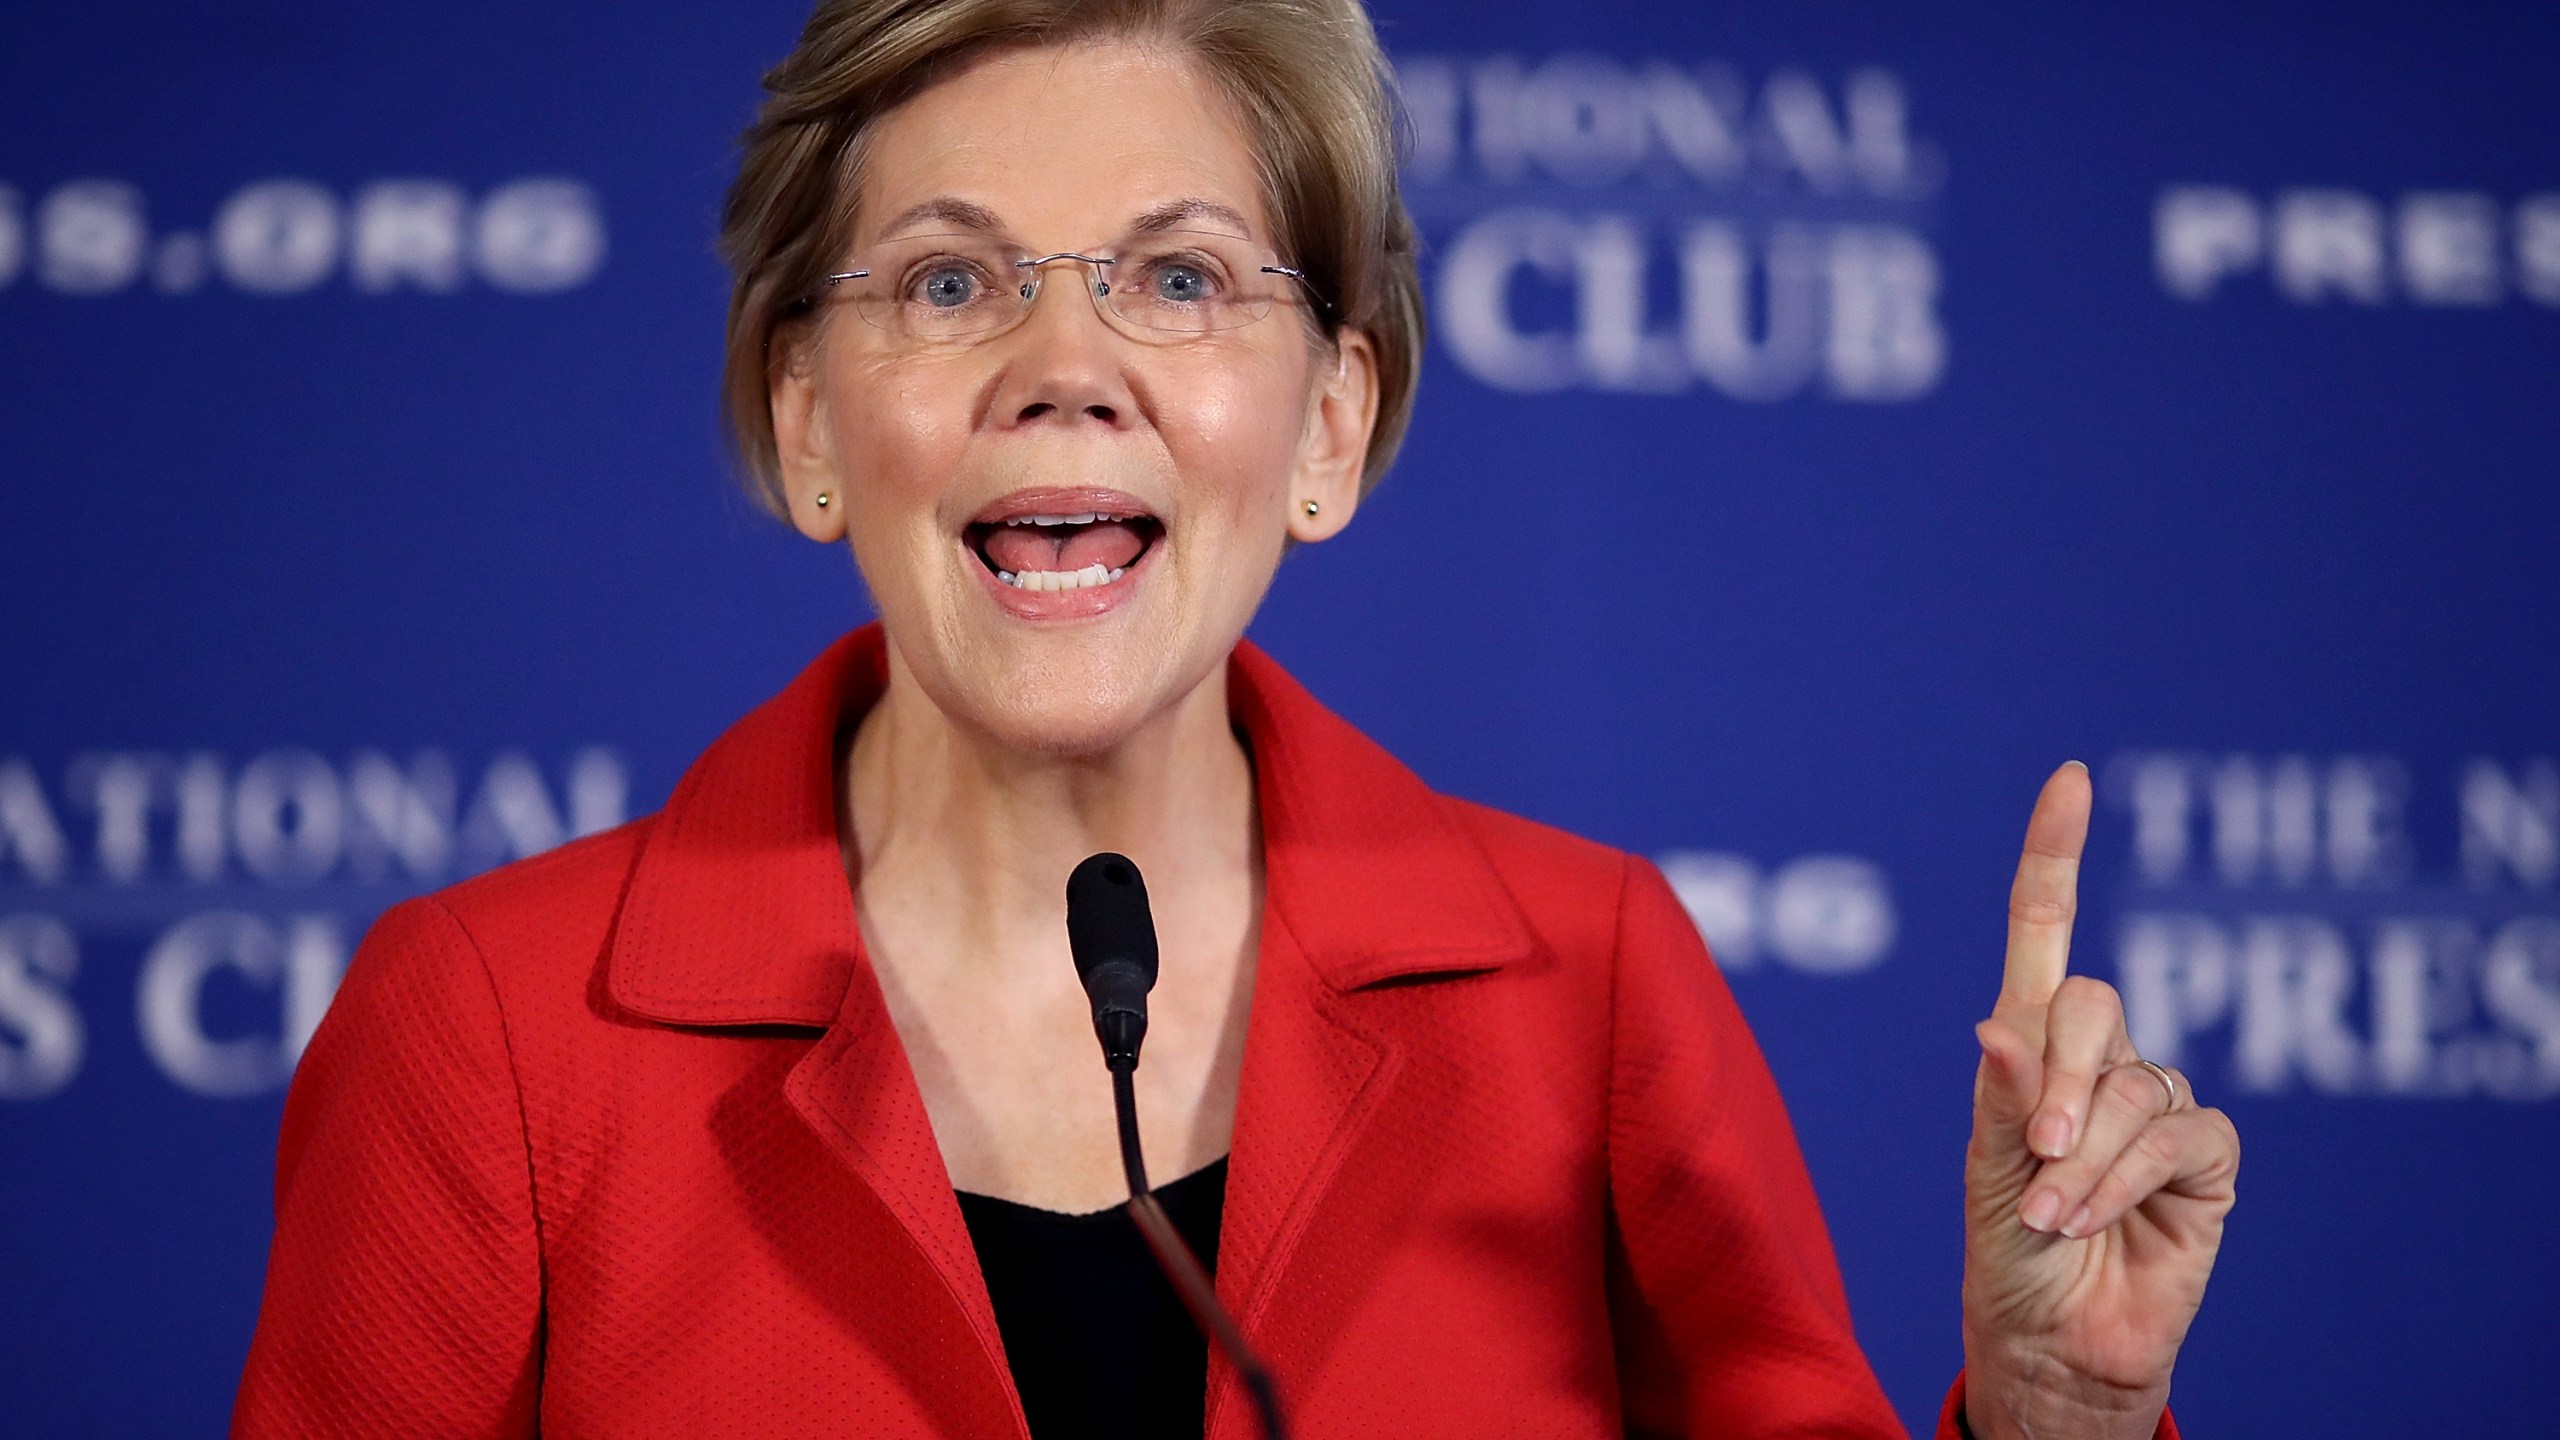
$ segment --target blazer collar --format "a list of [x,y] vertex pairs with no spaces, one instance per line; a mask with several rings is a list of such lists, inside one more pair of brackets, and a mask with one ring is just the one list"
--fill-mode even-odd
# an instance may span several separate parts
[[[885,639],[876,623],[837,640],[788,686],[725,732],[687,771],[645,837],[622,907],[608,964],[608,993],[626,1011],[669,1024],[828,1026],[836,1020],[853,977],[866,969],[836,828],[836,738],[877,701],[887,681]],[[1317,975],[1336,991],[1422,974],[1493,969],[1530,952],[1528,926],[1485,856],[1421,779],[1318,702],[1256,645],[1240,642],[1229,665],[1229,707],[1255,758],[1269,895]]]
[[1254,753],[1269,900],[1320,977],[1338,991],[1421,974],[1494,969],[1528,953],[1532,943],[1525,919],[1475,840],[1460,827],[1447,802],[1383,749],[1326,708],[1258,647],[1242,641],[1229,665],[1229,711]]
[[776,1024],[824,1027],[832,1023],[860,962],[858,928],[837,832],[835,750],[839,723],[866,712],[885,684],[886,652],[876,625],[837,640],[785,688],[725,731],[687,770],[645,837],[623,902],[607,966],[607,991],[623,1010],[663,1022],[698,1025]]

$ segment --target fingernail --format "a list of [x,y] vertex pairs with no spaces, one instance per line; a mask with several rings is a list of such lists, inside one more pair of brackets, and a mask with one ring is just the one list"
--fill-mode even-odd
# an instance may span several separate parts
[[2094,1216],[2090,1206],[2083,1204],[2075,1210],[2071,1216],[2061,1227],[2061,1232],[2065,1237],[2076,1239],[2085,1237],[2093,1227]]
[[2050,1231],[2062,1202],[2060,1193],[2050,1190],[2040,1190],[2029,1196],[2020,1212],[2021,1221],[2027,1228],[2040,1232]]
[[2040,1115],[2032,1122],[2029,1137],[2030,1148],[2041,1157],[2048,1159],[2060,1159],[2069,1152],[2072,1128],[2068,1116],[2049,1112]]
[[2085,773],[2088,769],[2087,765],[2083,761],[2076,759],[2072,759],[2065,762],[2068,766],[2082,770]]

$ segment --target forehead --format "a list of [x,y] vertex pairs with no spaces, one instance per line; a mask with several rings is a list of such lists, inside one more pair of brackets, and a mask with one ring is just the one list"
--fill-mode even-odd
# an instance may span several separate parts
[[1257,238],[1270,238],[1253,147],[1232,107],[1196,63],[1158,47],[1112,42],[994,52],[883,115],[870,136],[858,209],[860,240],[876,238],[891,219],[945,202],[972,207],[1013,237],[1038,246],[1085,246],[1117,235],[1151,212],[1185,201],[1237,212]]

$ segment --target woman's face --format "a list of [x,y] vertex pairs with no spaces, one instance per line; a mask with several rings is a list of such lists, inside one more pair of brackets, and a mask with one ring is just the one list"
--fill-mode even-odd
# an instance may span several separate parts
[[[1036,301],[1014,328],[970,343],[899,337],[836,301],[774,386],[775,424],[795,524],[814,539],[848,539],[904,666],[948,717],[1016,747],[1070,755],[1105,752],[1215,675],[1263,596],[1288,539],[1327,539],[1351,517],[1376,402],[1366,338],[1347,330],[1338,345],[1314,338],[1309,296],[1288,287],[1260,320],[1176,341],[1138,339],[1097,311],[1088,267],[1063,261],[1044,268]],[[1147,220],[1272,242],[1251,144],[1222,95],[1185,59],[1135,44],[1100,44],[994,53],[887,114],[873,128],[849,265],[921,234],[988,230],[1037,254],[1106,248]]]

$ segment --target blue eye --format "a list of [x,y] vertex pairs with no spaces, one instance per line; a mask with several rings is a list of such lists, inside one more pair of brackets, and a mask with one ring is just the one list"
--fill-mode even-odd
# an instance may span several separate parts
[[1210,298],[1215,286],[1208,275],[1197,266],[1178,262],[1171,262],[1158,267],[1150,278],[1156,298],[1177,304],[1195,304]]
[[921,299],[928,305],[938,308],[955,308],[970,303],[979,294],[979,280],[970,271],[956,267],[944,267],[929,271],[921,277],[919,289]]

